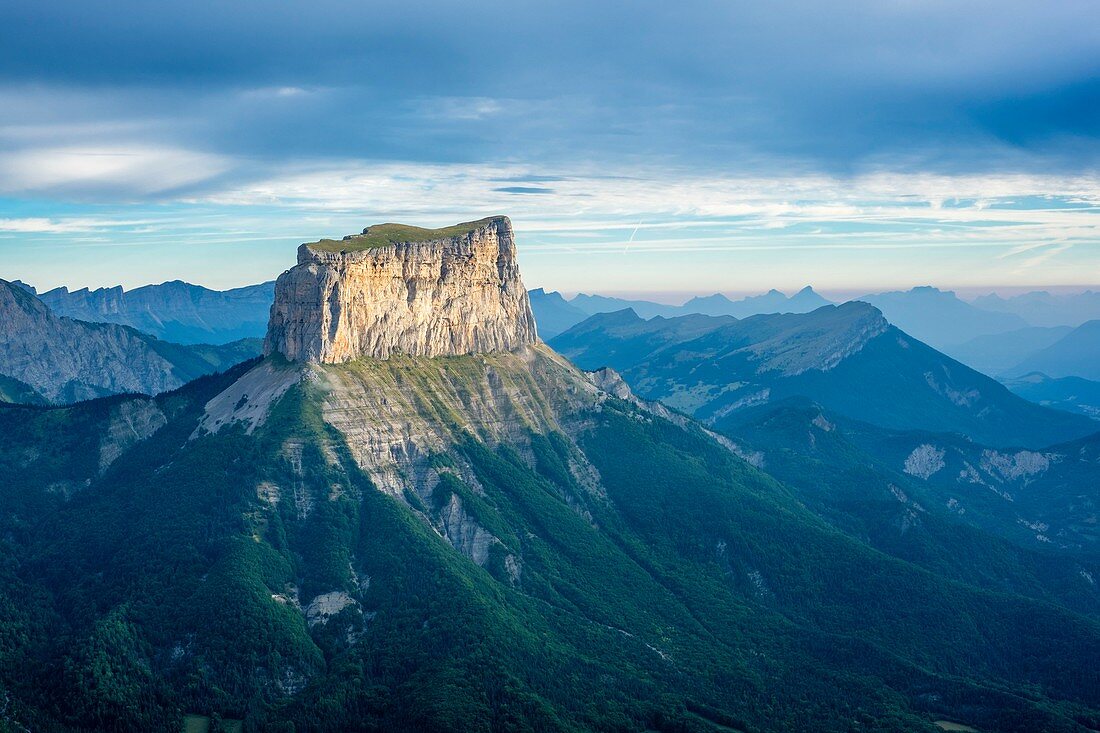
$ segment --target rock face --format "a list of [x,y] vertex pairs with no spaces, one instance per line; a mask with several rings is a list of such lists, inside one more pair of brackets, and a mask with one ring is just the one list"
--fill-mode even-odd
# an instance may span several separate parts
[[527,292],[521,283],[511,222],[505,217],[495,217],[439,230],[427,230],[391,224],[373,226],[341,241],[324,240],[299,247],[297,265],[278,278],[265,347],[265,354],[278,353],[293,361],[340,363],[363,357],[386,359],[392,355],[437,356],[510,351],[538,341]]
[[183,344],[223,344],[243,338],[262,338],[265,334],[275,283],[269,282],[223,291],[217,291],[177,280],[126,291],[121,287],[69,290],[63,286],[37,295],[56,315],[91,322],[115,323],[129,326],[167,341]]
[[255,355],[258,342],[212,347],[191,347],[164,342],[128,327],[114,324],[95,324],[58,316],[25,288],[0,280],[0,389],[6,381],[14,380],[32,394],[14,401],[30,402],[34,396],[51,403],[67,403],[119,393],[132,392],[155,394],[174,389],[199,376],[226,368]]

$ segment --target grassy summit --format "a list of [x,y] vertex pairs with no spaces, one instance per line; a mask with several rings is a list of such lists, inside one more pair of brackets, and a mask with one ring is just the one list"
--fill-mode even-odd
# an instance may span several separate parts
[[327,252],[353,252],[405,243],[425,242],[462,236],[479,228],[499,217],[489,217],[476,221],[462,223],[438,229],[427,229],[404,224],[388,223],[369,226],[362,234],[353,235],[340,240],[324,239],[308,245],[313,250]]

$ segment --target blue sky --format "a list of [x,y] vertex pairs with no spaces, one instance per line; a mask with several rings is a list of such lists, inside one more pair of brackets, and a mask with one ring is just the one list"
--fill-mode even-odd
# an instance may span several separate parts
[[526,283],[553,289],[635,293],[748,292],[813,284],[823,290],[856,292],[930,283],[971,290],[1100,285],[1100,7],[1092,0],[1051,3],[908,0],[853,2],[516,3],[178,2],[59,0],[49,3],[14,2],[0,6],[0,276],[40,285],[136,285],[178,278],[221,288],[269,279],[290,265],[299,242],[350,233],[378,220],[440,225],[493,213],[508,213],[516,224]]

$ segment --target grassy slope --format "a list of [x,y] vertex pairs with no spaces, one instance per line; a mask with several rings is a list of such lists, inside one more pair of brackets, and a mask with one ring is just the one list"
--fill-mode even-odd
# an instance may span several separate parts
[[488,223],[497,217],[489,217],[478,221],[462,223],[438,229],[427,229],[403,224],[387,223],[370,226],[364,233],[340,240],[323,239],[308,245],[310,249],[327,252],[352,252],[406,243],[426,242],[463,236]]
[[[187,442],[203,403],[231,377],[211,377],[159,401],[174,420],[67,503],[43,507],[26,528],[20,576],[48,590],[60,620],[51,639],[0,604],[5,628],[22,628],[35,643],[8,643],[9,655],[45,647],[29,675],[0,677],[24,701],[36,702],[42,720],[94,727],[147,728],[178,724],[184,711],[244,719],[256,727],[287,720],[312,729],[533,730],[716,730],[718,725],[749,730],[931,729],[922,708],[967,712],[966,722],[1004,729],[1076,730],[1072,716],[1095,715],[1072,700],[1099,707],[1094,660],[1100,639],[1096,624],[1053,607],[951,584],[845,538],[803,510],[786,489],[703,438],[615,403],[592,415],[581,445],[604,479],[607,501],[583,492],[565,467],[576,447],[557,434],[531,438],[535,470],[510,449],[495,450],[471,436],[454,456],[470,462],[482,488],[478,518],[524,559],[518,585],[492,559],[481,569],[457,553],[400,502],[375,490],[350,460],[340,437],[323,423],[313,387],[295,388],[258,433],[227,432]],[[343,589],[362,604],[311,630],[295,609],[272,598],[296,584],[305,603],[314,593]],[[283,488],[274,507],[256,498],[260,481]],[[286,445],[302,445],[300,463],[287,458]]]
[[[1080,570],[1100,573],[1096,558],[1039,552],[1011,542],[1021,527],[1013,516],[1006,519],[978,503],[986,496],[1005,503],[983,485],[954,490],[971,509],[961,516],[946,505],[946,499],[919,479],[901,473],[902,456],[890,462],[857,446],[848,434],[848,424],[826,419],[819,407],[802,399],[747,411],[727,432],[747,449],[762,451],[768,472],[796,491],[800,500],[834,526],[884,552],[916,564],[939,575],[991,590],[1004,591],[1058,603],[1092,615],[1100,614],[1100,589],[1086,581]],[[883,431],[868,427],[876,435]]]
[[0,403],[43,404],[44,400],[35,390],[28,385],[16,379],[0,375]]

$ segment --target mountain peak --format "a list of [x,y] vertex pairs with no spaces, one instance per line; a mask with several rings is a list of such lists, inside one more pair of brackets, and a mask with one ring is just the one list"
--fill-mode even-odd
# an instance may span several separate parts
[[9,282],[11,283],[8,284],[18,287],[31,294],[37,296],[37,289],[33,286],[26,283],[17,279]]
[[302,244],[298,252],[298,265],[278,278],[265,347],[265,354],[279,353],[293,361],[340,363],[361,357],[384,358],[397,354],[428,357],[514,350],[538,340],[528,295],[520,278],[512,227],[507,217],[500,216],[433,230],[398,224],[374,225],[349,238]]

